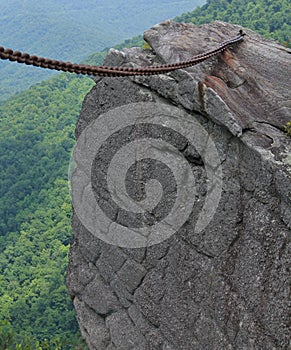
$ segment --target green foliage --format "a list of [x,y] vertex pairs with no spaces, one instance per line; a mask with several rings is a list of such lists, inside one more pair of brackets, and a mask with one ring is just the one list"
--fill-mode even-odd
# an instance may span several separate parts
[[[15,332],[13,347],[17,343],[19,349],[36,349],[25,344],[36,340],[40,341],[38,349],[72,349],[72,344],[80,338],[72,304],[65,287],[65,275],[68,262],[68,251],[72,233],[70,227],[71,207],[67,179],[67,170],[71,150],[74,144],[74,129],[85,93],[94,85],[93,80],[66,74],[62,74],[44,83],[39,84],[0,105],[1,127],[0,148],[5,151],[0,153],[1,193],[0,215],[1,241],[0,270],[0,319],[9,321],[13,330],[2,334],[0,341],[6,341]],[[71,345],[59,347],[45,347],[45,338],[47,344],[67,343]]]
[[287,122],[286,126],[284,128],[287,134],[287,135],[291,137],[291,121],[289,122]]
[[62,74],[44,83],[35,86],[0,105],[1,132],[0,139],[0,148],[5,151],[0,153],[0,174],[1,178],[0,191],[1,198],[0,211],[0,233],[18,231],[22,222],[26,220],[30,212],[39,206],[39,191],[50,187],[56,178],[64,178],[70,152],[74,144],[74,128],[86,89],[88,91],[93,84],[93,80],[66,74]]
[[268,38],[272,38],[279,41],[284,45],[290,47],[291,27],[290,28],[291,18],[291,12],[290,1],[286,0],[256,0],[252,1],[242,0],[208,0],[207,4],[194,10],[193,12],[183,14],[182,16],[176,18],[177,21],[182,22],[192,22],[198,25],[216,20],[220,20],[237,24],[249,28],[258,32]]
[[94,54],[88,55],[88,57],[81,63],[85,64],[94,65],[102,65],[103,62],[108,52],[108,49],[105,49],[100,52],[92,53]]
[[0,322],[0,349],[7,350],[73,350],[71,349],[79,350],[83,350],[88,349],[84,342],[79,335],[75,336],[71,336],[69,340],[65,337],[54,337],[54,339],[45,339],[40,341],[35,338],[30,337],[26,335],[20,338],[12,327],[12,325],[6,320]]
[[11,343],[11,350],[17,343],[19,349],[72,349],[74,345],[81,344],[77,323],[74,316],[74,312],[71,301],[66,291],[65,278],[69,245],[71,234],[70,228],[71,210],[67,181],[57,179],[49,190],[41,190],[40,195],[41,206],[30,214],[30,219],[21,225],[20,235],[17,241],[6,246],[1,256],[1,280],[0,303],[4,306],[0,311],[0,319],[5,320],[0,327],[0,343]]

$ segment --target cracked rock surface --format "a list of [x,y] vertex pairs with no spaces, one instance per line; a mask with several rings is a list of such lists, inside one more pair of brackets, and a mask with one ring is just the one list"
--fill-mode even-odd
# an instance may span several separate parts
[[[214,216],[205,229],[198,233],[193,230],[207,191],[207,177],[202,159],[196,149],[175,140],[179,150],[190,164],[195,180],[197,203],[185,224],[173,235],[159,244],[142,248],[123,248],[106,243],[90,233],[75,213],[73,217],[74,236],[70,251],[70,259],[67,277],[67,286],[74,303],[81,332],[91,350],[130,350],[275,349],[288,349],[290,336],[288,312],[290,265],[291,193],[291,140],[284,132],[284,126],[291,118],[290,75],[290,50],[266,39],[245,28],[245,41],[196,66],[164,75],[128,78],[98,78],[94,87],[85,99],[76,130],[77,139],[89,124],[108,111],[120,106],[141,102],[163,103],[186,111],[202,124],[215,143],[219,156],[223,174],[221,197]],[[147,31],[144,36],[152,50],[136,48],[110,51],[104,65],[141,66],[180,61],[210,49],[228,38],[236,35],[241,27],[220,22],[199,26],[165,21]],[[149,163],[135,170],[140,176],[142,172],[157,175]],[[172,194],[173,178],[163,181],[164,192]],[[97,167],[103,170],[101,161],[97,159]],[[142,129],[135,134],[146,132]],[[138,186],[129,191],[137,191]]]

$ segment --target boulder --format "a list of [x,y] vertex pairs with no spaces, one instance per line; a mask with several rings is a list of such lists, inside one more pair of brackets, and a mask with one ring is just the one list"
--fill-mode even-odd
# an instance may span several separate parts
[[[290,335],[287,313],[290,269],[291,189],[291,139],[284,131],[284,126],[291,119],[290,86],[290,50],[245,28],[219,21],[200,26],[165,21],[145,32],[144,37],[150,48],[133,48],[120,51],[110,49],[104,65],[123,66],[143,66],[177,62],[211,49],[223,41],[236,35],[241,28],[246,34],[243,42],[235,45],[224,52],[193,67],[163,75],[122,78],[95,78],[96,84],[85,98],[76,130],[77,144],[75,152],[77,166],[72,178],[74,236],[70,251],[70,259],[67,276],[67,286],[74,303],[82,334],[91,350],[115,350],[288,349]],[[106,175],[109,170],[120,176],[126,193],[138,205],[128,208],[127,198],[112,194],[122,184]],[[106,217],[103,223],[96,211],[100,206]],[[181,211],[172,220],[173,208]],[[183,176],[184,166],[188,167],[187,180]],[[129,166],[123,173],[122,164]],[[111,164],[119,161],[117,169]]]

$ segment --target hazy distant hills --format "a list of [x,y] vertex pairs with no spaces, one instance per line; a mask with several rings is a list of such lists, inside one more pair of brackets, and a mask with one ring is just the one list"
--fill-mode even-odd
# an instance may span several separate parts
[[[183,12],[192,10],[198,5],[204,4],[205,0],[141,0],[137,1],[129,0],[112,0],[107,2],[99,0],[49,0],[45,1],[33,0],[10,0],[0,2],[0,45],[47,57],[65,60],[79,61],[83,59],[89,54],[101,50],[105,47],[111,46],[133,36],[141,33],[146,29],[162,20],[173,17]],[[13,93],[25,89],[30,85],[48,77],[52,73],[29,67],[24,67],[1,61],[0,66],[1,81],[0,88],[0,101],[5,99]]]

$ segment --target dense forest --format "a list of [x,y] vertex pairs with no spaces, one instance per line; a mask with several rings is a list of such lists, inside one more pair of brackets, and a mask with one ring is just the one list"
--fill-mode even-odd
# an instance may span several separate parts
[[182,16],[176,17],[176,20],[182,22],[192,22],[196,24],[208,23],[214,20],[221,20],[227,22],[235,23],[251,29],[258,32],[266,37],[275,39],[284,45],[290,47],[290,42],[291,8],[289,0],[255,0],[251,1],[245,0],[208,0],[206,5],[196,9],[192,12],[183,14]]
[[24,92],[0,105],[1,127],[1,204],[0,208],[1,226],[0,259],[1,263],[0,304],[0,319],[5,320],[5,326],[0,333],[0,349],[5,349],[3,343],[9,334],[18,333],[11,345],[11,349],[15,348],[14,340],[18,342],[23,341],[23,350],[25,343],[30,344],[34,341],[29,338],[37,337],[42,340],[49,338],[50,344],[60,344],[65,340],[69,350],[72,343],[78,343],[77,326],[71,302],[66,292],[65,279],[68,252],[71,235],[70,225],[71,209],[68,187],[67,170],[71,150],[74,144],[74,128],[84,95],[94,85],[92,80],[65,74],[61,74]]
[[[1,133],[0,140],[0,166],[1,178],[0,193],[1,197],[0,212],[0,259],[1,263],[0,286],[0,349],[55,349],[81,349],[86,347],[81,340],[71,301],[66,291],[65,278],[69,246],[72,235],[70,224],[71,208],[67,177],[67,170],[74,141],[74,130],[84,96],[95,83],[90,79],[62,73],[38,84],[0,104]],[[286,45],[290,45],[290,8],[285,0],[279,1],[258,0],[254,1],[236,0],[208,0],[206,5],[175,19],[179,21],[191,21],[197,24],[219,19],[247,26]],[[86,62],[98,64],[106,54],[106,50],[88,56]],[[128,40],[118,47],[144,44],[140,36],[132,40]]]

